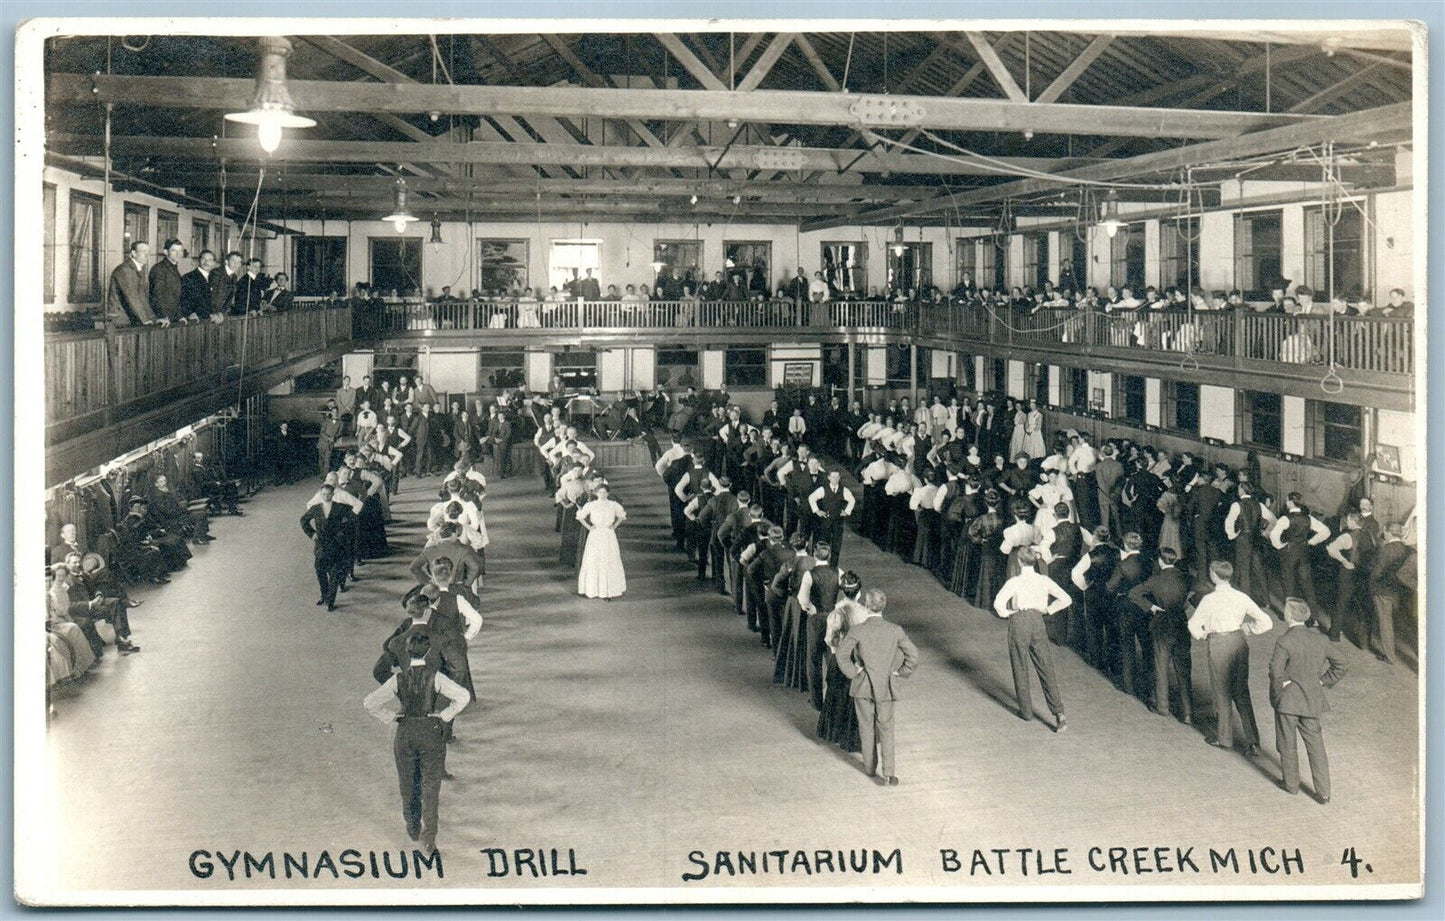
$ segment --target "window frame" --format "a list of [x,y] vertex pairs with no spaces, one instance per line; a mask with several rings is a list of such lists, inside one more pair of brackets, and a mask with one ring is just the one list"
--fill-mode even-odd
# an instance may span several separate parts
[[[1116,387],[1113,418],[1140,426],[1145,425],[1147,418],[1147,379],[1141,375],[1115,374]],[[1131,412],[1131,406],[1137,402],[1138,414]],[[1133,386],[1132,382],[1137,382],[1137,387]]]
[[[704,266],[704,246],[699,239],[653,239],[653,262],[664,262],[664,268],[670,266],[678,270],[678,277],[687,285],[687,269],[694,269],[695,273],[691,286],[696,290],[707,278]],[[677,247],[679,251],[692,250],[696,252],[695,262],[690,265],[674,262],[662,258],[662,247]],[[661,274],[661,269],[653,273],[652,288],[655,294],[657,282]]]
[[1121,292],[1127,287],[1137,296],[1143,294],[1147,284],[1147,254],[1145,246],[1143,225],[1130,223],[1120,226],[1110,241],[1110,285]]
[[[824,274],[825,280],[839,293],[856,297],[868,296],[868,245],[866,241],[820,241],[820,258],[819,265]],[[826,256],[831,247],[853,247],[858,253],[857,265],[850,270],[853,277],[853,287],[842,288],[832,279],[828,279],[828,260]]]
[[[1304,284],[1316,292],[1316,300],[1326,301],[1330,291],[1328,234],[1324,225],[1327,220],[1326,206],[1322,204],[1303,208],[1304,232]],[[1349,220],[1360,231],[1354,241],[1354,255],[1358,260],[1359,277],[1353,287],[1347,282],[1336,285],[1335,293],[1356,298],[1372,291],[1372,269],[1371,236],[1366,218],[1350,201],[1340,200],[1340,223]],[[1340,239],[1335,238],[1335,275],[1340,275]]]
[[1026,288],[1030,287],[1037,291],[1042,291],[1049,280],[1049,233],[1022,233],[1023,250],[1022,285]]
[[[1270,299],[1274,277],[1264,277],[1270,274],[1262,272],[1260,266],[1261,251],[1255,244],[1256,235],[1254,229],[1254,223],[1269,219],[1277,223],[1279,230],[1279,241],[1276,248],[1262,250],[1267,255],[1272,252],[1276,268],[1273,276],[1281,276],[1283,271],[1284,213],[1282,209],[1238,212],[1234,217],[1234,231],[1233,288],[1240,290],[1247,301],[1264,301]],[[1242,279],[1245,273],[1242,268],[1247,262],[1256,287],[1249,287]],[[1250,226],[1247,251],[1244,245],[1247,240],[1243,230],[1246,224]]]
[[[1241,430],[1241,443],[1250,447],[1276,452],[1283,452],[1283,398],[1281,394],[1265,391],[1239,390],[1240,410],[1238,415],[1242,423]],[[1274,418],[1278,442],[1273,444],[1258,439],[1255,418],[1262,415]],[[1255,407],[1255,397],[1273,398],[1278,401],[1279,408],[1278,415],[1272,412],[1260,414]]]
[[[769,351],[767,347],[729,346],[724,349],[724,386],[730,389],[768,389],[769,367]],[[741,357],[756,358],[756,361],[740,361]]]
[[[152,211],[151,206],[129,201],[122,201],[122,234],[121,259],[129,252],[132,245],[137,242],[151,243]],[[144,221],[138,224],[132,229],[132,221]]]
[[[565,385],[568,380],[567,375],[562,374],[563,369],[584,370],[590,370],[590,383],[584,383],[579,385],[573,385],[572,389],[597,389],[599,380],[600,371],[597,359],[597,350],[589,348],[583,348],[554,353],[553,358],[553,374],[561,377]],[[590,358],[592,363],[588,364],[578,361],[564,361],[564,359],[575,359],[584,356]],[[586,373],[579,376],[585,378]],[[574,379],[580,375],[573,375]]]
[[[1364,407],[1330,401],[1309,399],[1307,403],[1307,418],[1309,422],[1309,445],[1311,457],[1323,461],[1342,464],[1358,465],[1366,450],[1366,412]],[[1332,431],[1353,431],[1357,435],[1349,444],[1356,451],[1355,456],[1350,456],[1350,451],[1344,451],[1343,456],[1329,451]],[[1328,413],[1333,409],[1341,409],[1354,414],[1354,424],[1344,423],[1328,418]]]
[[[490,269],[483,251],[489,244],[501,244],[507,247],[520,244],[522,248],[519,291],[531,286],[536,294],[536,288],[530,284],[530,238],[477,237],[473,244],[476,248],[476,273],[474,287],[486,294],[490,290],[496,290],[486,284],[486,272]],[[502,290],[512,290],[509,286]],[[542,292],[543,296],[548,292]]]
[[[67,238],[67,246],[69,250],[68,299],[69,303],[101,303],[103,296],[101,257],[101,225],[104,219],[104,197],[72,188],[68,200],[70,221]],[[78,205],[92,210],[88,245],[78,247],[72,242],[76,223],[76,209]],[[85,290],[86,286],[77,285],[77,273],[84,263],[77,255],[89,251],[91,267],[90,291]]]
[[967,238],[955,238],[954,257],[954,274],[955,288],[962,283],[965,272],[970,277],[976,289],[980,287],[979,280],[978,265],[979,257],[977,245],[977,238],[969,237]]
[[56,249],[58,245],[58,185],[44,181],[42,189],[43,233],[43,303],[48,305],[55,302],[57,295],[57,256]]
[[[885,276],[886,292],[890,300],[897,289],[894,283],[895,272],[901,272],[906,268],[904,264],[911,254],[912,269],[910,283],[901,286],[902,290],[912,289],[919,294],[933,284],[932,242],[926,241],[910,241],[901,243],[890,243],[887,249],[887,267]],[[900,246],[904,247],[904,253],[900,254],[895,249]]]
[[[1061,389],[1066,386],[1068,390],[1068,398],[1061,401],[1064,408],[1076,414],[1087,414],[1090,410],[1091,396],[1089,374],[1087,369],[1070,367],[1063,369],[1065,376],[1061,383]],[[1061,392],[1061,398],[1065,395]]]
[[[1164,391],[1164,410],[1163,427],[1168,430],[1185,434],[1195,438],[1200,437],[1202,426],[1201,403],[1201,387],[1197,383],[1181,381],[1164,381],[1163,385]],[[1180,405],[1187,405],[1192,401],[1180,399],[1180,388],[1193,388],[1194,423],[1192,429],[1181,424],[1179,410]]]
[[1160,267],[1159,288],[1164,289],[1172,286],[1187,292],[1192,287],[1201,287],[1199,250],[1200,234],[1198,216],[1160,220]]
[[[424,294],[425,289],[423,284],[425,251],[424,238],[420,236],[383,235],[368,237],[368,278],[374,290],[380,292],[396,290],[399,296],[405,296],[410,287],[415,287],[419,294]],[[415,277],[410,278],[417,284],[404,287],[380,284],[377,280],[377,244],[397,246],[400,266],[404,274],[411,276],[405,264],[407,249],[415,245],[418,270]]]
[[[751,250],[762,248],[764,255],[764,270],[768,296],[771,296],[775,290],[773,251],[773,244],[771,240],[724,240],[723,247],[724,258],[723,269],[726,280],[730,280],[733,273],[739,269],[738,263],[728,267],[728,261],[732,258],[729,254],[730,248],[741,247]],[[751,274],[754,264],[749,264],[742,282],[745,288],[751,292]],[[752,262],[757,261],[755,256]]]
[[[157,262],[161,259],[165,258],[163,248],[167,239],[179,239],[179,213],[157,208],[155,214],[154,228],[155,232],[155,239],[153,253]],[[169,225],[170,231],[162,233],[162,227]]]

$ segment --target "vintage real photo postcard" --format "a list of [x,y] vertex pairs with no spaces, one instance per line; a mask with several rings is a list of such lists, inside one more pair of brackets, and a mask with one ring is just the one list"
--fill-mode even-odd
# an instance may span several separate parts
[[45,400],[16,400],[16,898],[29,905],[517,904],[1415,899],[1424,891],[1426,30],[1410,21],[32,19],[17,31],[16,378],[41,384]]

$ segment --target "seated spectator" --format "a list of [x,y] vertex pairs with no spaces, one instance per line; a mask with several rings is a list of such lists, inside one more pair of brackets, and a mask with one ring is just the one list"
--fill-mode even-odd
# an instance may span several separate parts
[[[115,632],[117,649],[124,654],[136,653],[141,649],[130,641],[131,634],[126,606],[119,599],[106,597],[87,582],[82,569],[82,558],[77,554],[70,554],[64,562],[64,613],[79,625],[81,620],[89,619],[92,626],[96,621],[107,622]],[[56,601],[61,600],[57,590]]]
[[1376,310],[1376,315],[1382,316],[1412,319],[1415,307],[1413,303],[1406,299],[1404,289],[1397,287],[1390,289],[1387,303]]
[[157,477],[150,492],[149,505],[153,520],[166,530],[190,539],[196,544],[205,544],[213,540],[209,533],[209,518],[202,512],[191,512],[187,506],[185,499],[177,495],[171,488],[168,477],[162,475]]

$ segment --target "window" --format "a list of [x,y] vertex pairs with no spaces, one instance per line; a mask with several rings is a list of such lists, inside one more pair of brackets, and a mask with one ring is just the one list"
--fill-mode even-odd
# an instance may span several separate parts
[[1164,422],[1166,427],[1197,436],[1200,432],[1200,390],[1197,384],[1181,382],[1167,382],[1165,385],[1167,398],[1166,405],[1167,413]]
[[56,291],[55,266],[55,251],[57,231],[57,188],[53,184],[43,183],[43,272],[44,304],[54,303]]
[[990,265],[992,280],[991,286],[994,291],[1006,290],[1006,263],[1009,237],[1002,235],[991,237],[991,248],[987,243],[984,248],[992,250]]
[[371,269],[371,283],[373,288],[385,293],[394,291],[403,296],[421,291],[423,248],[423,238],[373,237],[370,241]]
[[1032,364],[1031,368],[1034,385],[1034,391],[1033,398],[1040,407],[1050,405],[1049,392],[1049,366],[1045,364]]
[[[1332,290],[1350,300],[1356,300],[1369,288],[1367,246],[1363,216],[1355,205],[1342,200],[1339,212],[1323,207],[1305,209],[1305,243],[1306,255],[1304,283],[1316,292],[1316,299],[1324,301]],[[1333,276],[1330,271],[1331,241],[1333,245]]]
[[1068,258],[1063,261],[1060,268],[1060,287],[1072,286],[1076,291],[1082,291],[1088,286],[1087,278],[1089,262],[1089,246],[1087,238],[1081,240],[1077,233],[1067,234],[1070,245]]
[[1323,401],[1309,401],[1313,425],[1313,456],[1342,462],[1359,463],[1363,444],[1362,411],[1360,407]]
[[740,348],[733,347],[726,349],[724,359],[724,382],[727,387],[766,387],[768,372],[767,348]]
[[98,302],[101,298],[100,276],[101,216],[102,200],[98,197],[72,190],[70,197],[69,246],[69,300],[73,303]]
[[1049,241],[1048,234],[1028,234],[1023,236],[1023,265],[1022,284],[1040,291],[1049,280]]
[[1145,379],[1139,376],[1119,375],[1119,399],[1116,404],[1122,409],[1121,418],[1140,424],[1145,423],[1146,390]]
[[529,286],[528,259],[528,241],[524,239],[478,239],[477,244],[478,250],[477,263],[479,267],[478,286],[484,295],[495,292],[521,291]]
[[1065,369],[1062,383],[1064,391],[1061,395],[1065,407],[1080,413],[1086,413],[1090,407],[1090,393],[1088,373],[1086,369],[1078,368]]
[[1007,391],[1007,359],[996,359],[991,360],[990,372],[989,389],[996,392],[1003,393]]
[[294,239],[294,275],[293,289],[296,294],[302,296],[326,296],[339,291],[346,293],[346,237],[315,237],[307,236]]
[[849,346],[842,344],[825,344],[823,348],[821,375],[822,386],[831,393],[836,393],[842,398],[842,391],[847,390],[847,359]]
[[125,203],[123,211],[123,241],[121,250],[122,254],[128,252],[132,244],[138,242],[150,243],[150,207],[129,203]]
[[1160,288],[1173,286],[1188,292],[1193,287],[1200,287],[1199,247],[1199,222],[1197,218],[1160,221]]
[[900,292],[920,292],[925,288],[932,285],[932,243],[894,243],[888,247],[888,261],[887,287],[890,298]]
[[826,243],[821,245],[821,269],[827,282],[841,295],[864,296],[868,293],[867,284],[867,244],[846,242]]
[[978,273],[978,248],[975,238],[960,238],[955,241],[955,276],[956,286],[962,286],[966,279],[972,281],[976,287],[980,285],[980,281]]
[[600,242],[595,240],[551,240],[548,267],[548,284],[562,291],[570,290],[568,286],[575,281],[586,277],[587,270],[591,270],[595,279],[600,265]]
[[702,267],[702,247],[700,241],[655,241],[653,261],[662,265],[654,277],[654,290],[657,281],[666,267],[672,267],[677,277],[683,281],[686,286],[696,291],[698,286],[705,278]]
[[483,349],[479,354],[479,389],[486,388],[501,390],[525,386],[525,352],[517,351],[495,351]]
[[885,347],[886,363],[886,384],[893,388],[910,388],[913,382],[912,371],[912,357],[910,348],[906,345],[899,344]]
[[593,350],[570,350],[554,355],[554,373],[561,378],[564,390],[596,389],[597,383],[596,355]]
[[689,386],[698,386],[701,378],[698,351],[693,348],[659,347],[656,353],[655,379],[662,387],[670,389],[683,389]]
[[1235,287],[1241,290],[1247,300],[1261,301],[1270,299],[1270,294],[1281,274],[1282,230],[1282,211],[1242,213],[1235,217]]
[[1246,443],[1278,451],[1282,446],[1282,397],[1278,394],[1248,391],[1242,391],[1243,405],[1244,439]]
[[987,289],[996,291],[1003,285],[998,268],[999,263],[997,242],[991,239],[978,244],[978,270],[975,276],[975,284],[981,289]]
[[211,224],[207,221],[193,218],[191,227],[192,233],[189,255],[194,262],[198,263],[201,252],[211,248]]
[[155,246],[154,244],[153,253],[158,259],[164,258],[163,248],[167,240],[179,239],[179,217],[177,213],[164,210],[157,210]]
[[1145,287],[1145,257],[1144,234],[1142,225],[1127,225],[1119,229],[1111,241],[1111,261],[1110,284],[1119,289],[1130,288],[1135,295],[1142,295]]
[[771,251],[771,242],[725,242],[724,247],[726,272],[729,278],[736,275],[740,276],[741,282],[751,295],[769,296],[772,292]]

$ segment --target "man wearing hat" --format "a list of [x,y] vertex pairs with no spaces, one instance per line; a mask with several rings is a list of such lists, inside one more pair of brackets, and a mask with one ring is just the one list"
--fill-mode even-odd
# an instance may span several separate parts
[[112,570],[107,567],[104,557],[94,551],[81,555],[81,566],[85,582],[94,594],[99,594],[108,599],[114,599],[123,608],[133,608],[139,606],[144,602],[130,598],[123,582],[117,578]]
[[994,611],[1008,622],[1008,641],[1010,662],[1021,719],[1032,723],[1034,716],[1031,698],[1031,677],[1027,668],[1030,661],[1038,675],[1046,702],[1055,719],[1054,732],[1064,732],[1067,728],[1062,696],[1054,670],[1053,656],[1044,625],[1044,618],[1068,607],[1072,602],[1070,595],[1051,578],[1037,571],[1038,554],[1032,547],[1025,547],[1018,551],[1019,573],[1005,582],[994,600]]
[[1284,612],[1287,628],[1277,641],[1270,663],[1270,702],[1275,711],[1276,743],[1282,766],[1282,788],[1292,795],[1300,789],[1297,739],[1303,739],[1314,785],[1315,797],[1321,804],[1329,803],[1331,796],[1329,765],[1319,717],[1330,708],[1323,689],[1334,686],[1347,670],[1345,661],[1322,636],[1304,626],[1310,615],[1309,605],[1302,599],[1291,597],[1285,600]]
[[152,547],[159,552],[164,571],[176,571],[185,566],[192,554],[183,539],[170,534],[155,524],[149,513],[149,506],[145,499],[137,496],[131,500],[127,517],[118,525],[117,530],[121,537],[134,545]]
[[[440,788],[445,775],[446,729],[471,700],[471,695],[443,673],[438,656],[434,654],[431,636],[423,631],[407,635],[402,665],[363,701],[365,709],[383,723],[396,723],[394,749],[404,817],[409,838],[420,841],[422,851],[429,854],[436,849]],[[446,698],[447,705],[438,711],[438,697]]]
[[94,590],[84,577],[81,554],[69,553],[64,561],[69,580],[67,590],[69,605],[68,613],[73,619],[81,617],[108,622],[116,633],[116,648],[125,655],[140,651],[140,647],[130,642],[131,633],[126,608],[118,599],[104,597]]

